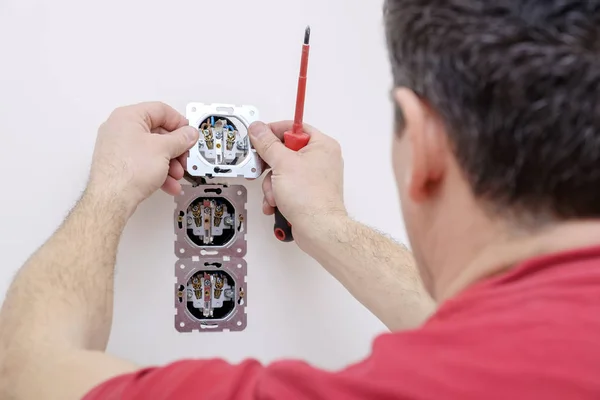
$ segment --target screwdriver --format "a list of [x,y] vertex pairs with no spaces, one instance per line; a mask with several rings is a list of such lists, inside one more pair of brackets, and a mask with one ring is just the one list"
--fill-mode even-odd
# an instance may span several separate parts
[[[295,114],[292,130],[284,132],[284,145],[288,148],[294,151],[298,151],[306,146],[309,142],[310,136],[303,131],[303,120],[305,99],[307,80],[308,65],[310,48],[310,40],[311,30],[309,25],[305,31],[304,42],[302,48],[302,53],[300,71],[298,83]],[[292,226],[278,209],[279,208],[275,208],[275,216],[274,233],[277,239],[283,242],[290,242],[294,241],[292,233]]]

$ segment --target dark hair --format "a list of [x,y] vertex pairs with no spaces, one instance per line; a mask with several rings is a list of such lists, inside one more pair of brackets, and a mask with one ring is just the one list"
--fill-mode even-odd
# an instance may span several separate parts
[[562,219],[600,217],[600,0],[385,0],[385,22],[395,87],[409,87],[443,117],[456,156],[476,195],[487,200],[493,205],[516,212]]

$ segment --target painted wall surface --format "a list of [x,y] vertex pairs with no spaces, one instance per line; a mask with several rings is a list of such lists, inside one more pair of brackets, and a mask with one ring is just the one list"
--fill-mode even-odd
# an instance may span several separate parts
[[[162,100],[183,111],[189,101],[254,104],[266,121],[292,118],[300,49],[305,25],[312,26],[312,51],[306,120],[341,142],[346,163],[345,194],[349,212],[358,219],[405,242],[390,160],[392,110],[388,95],[391,83],[383,34],[382,1],[346,0],[232,0],[226,1],[190,0],[109,0],[94,2],[70,0],[4,0],[0,2],[0,160],[3,177],[0,202],[0,294],[2,298],[17,268],[52,234],[79,197],[85,185],[98,126],[115,107],[141,101]],[[253,356],[264,362],[296,356],[322,368],[337,369],[368,355],[372,339],[386,329],[314,261],[293,246],[280,244],[272,235],[272,218],[262,216],[260,181],[248,182],[248,203],[249,326],[244,333],[178,334],[173,327],[173,207],[173,199],[159,192],[139,207],[125,231],[118,256],[114,324],[108,351],[143,364],[160,364],[186,357],[223,357],[234,362]]]

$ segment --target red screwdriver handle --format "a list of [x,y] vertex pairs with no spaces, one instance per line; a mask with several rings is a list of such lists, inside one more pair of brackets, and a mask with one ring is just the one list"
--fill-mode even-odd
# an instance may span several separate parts
[[[283,242],[290,242],[294,241],[291,224],[287,220],[280,211],[276,207],[275,212],[274,234],[277,239]],[[300,132],[296,133],[289,131],[284,133],[284,140],[285,146],[294,151],[298,151],[306,146],[310,140],[310,136],[304,132]]]
[[310,136],[306,133],[302,131],[296,133],[292,131],[288,131],[284,133],[284,143],[286,147],[294,151],[298,151],[307,146],[310,140]]

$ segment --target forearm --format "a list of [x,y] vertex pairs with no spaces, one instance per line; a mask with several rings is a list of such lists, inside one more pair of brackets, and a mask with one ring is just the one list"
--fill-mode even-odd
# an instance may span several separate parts
[[18,274],[10,288],[0,314],[0,341],[10,343],[11,353],[36,349],[41,351],[46,347],[60,348],[67,347],[95,350],[103,350],[107,343],[112,319],[113,277],[117,246],[129,212],[119,205],[101,200],[97,196],[87,193],[58,230],[26,263]]
[[108,340],[112,321],[114,268],[119,240],[127,220],[138,204],[162,187],[167,193],[176,194],[182,190],[178,181],[184,177],[184,167],[178,159],[198,141],[198,130],[189,126],[185,117],[172,108],[162,103],[154,102],[119,108],[101,125],[96,142],[88,187],[82,199],[55,234],[27,261],[10,288],[0,313],[0,399],[79,399],[98,383],[120,374],[137,370],[137,365],[104,354]]
[[331,217],[325,222],[321,221],[319,229],[306,229],[306,234],[301,247],[346,287],[353,296],[372,312],[392,331],[417,327],[431,314],[436,306],[422,286],[414,260],[408,249],[377,232],[347,217]]

